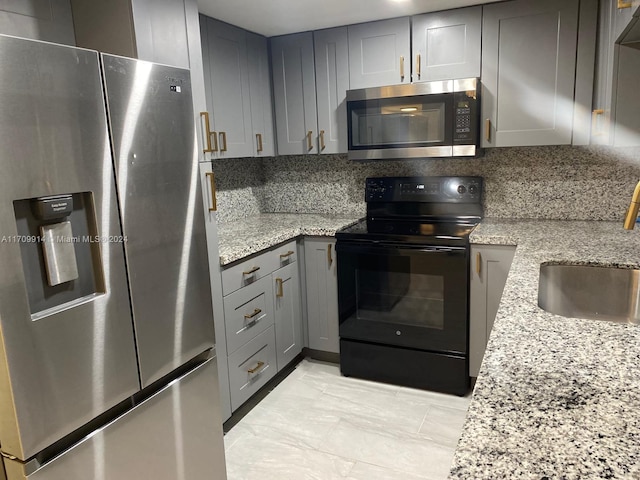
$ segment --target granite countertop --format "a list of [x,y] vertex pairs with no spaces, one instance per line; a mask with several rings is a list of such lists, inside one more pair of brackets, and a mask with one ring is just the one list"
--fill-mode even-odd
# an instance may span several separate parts
[[624,231],[621,222],[508,220],[486,219],[472,232],[471,243],[518,245],[476,385],[461,438],[458,444],[449,479],[546,478],[580,479],[589,478],[640,479],[640,326],[594,320],[566,318],[548,313],[537,306],[537,293],[540,264],[544,262],[590,264],[640,268],[640,231]]
[[314,214],[269,213],[251,217],[218,225],[220,263],[224,266],[301,235],[318,236],[334,236],[336,231],[357,222],[359,218],[351,217]]

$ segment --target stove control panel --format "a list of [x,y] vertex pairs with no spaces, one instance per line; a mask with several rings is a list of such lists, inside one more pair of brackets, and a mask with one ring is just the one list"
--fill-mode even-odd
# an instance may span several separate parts
[[459,177],[442,177],[371,177],[366,179],[365,198],[366,202],[408,202],[431,203],[481,203],[483,181],[482,177],[469,176]]

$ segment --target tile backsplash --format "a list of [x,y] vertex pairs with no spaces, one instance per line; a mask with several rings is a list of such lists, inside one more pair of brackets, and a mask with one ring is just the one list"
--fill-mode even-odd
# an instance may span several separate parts
[[477,175],[485,178],[484,210],[487,217],[601,220],[619,220],[623,218],[636,182],[640,179],[640,149],[616,149],[604,147],[545,146],[546,147],[489,148],[481,159],[428,159],[395,161],[359,162],[348,161],[345,155],[321,155],[287,156],[259,159],[215,160],[214,165],[218,186],[219,220],[223,222],[267,212],[323,213],[353,215],[364,215],[364,179],[371,176],[452,175]]

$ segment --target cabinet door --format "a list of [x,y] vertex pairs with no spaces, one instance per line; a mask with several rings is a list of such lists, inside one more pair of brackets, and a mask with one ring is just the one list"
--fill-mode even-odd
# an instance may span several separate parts
[[410,82],[411,61],[410,56],[410,21],[409,17],[392,19],[348,26],[350,88],[353,89],[383,86]]
[[483,87],[482,109],[485,122],[485,132],[482,147],[569,144],[572,139],[578,15],[579,0],[541,0],[534,2],[526,0],[516,0],[509,2],[492,4],[483,7],[482,77]]
[[347,132],[346,93],[349,88],[349,68],[347,27],[337,28],[317,31],[313,33],[314,39],[317,104],[318,126],[318,146],[320,153],[347,153]]
[[278,370],[282,369],[302,351],[303,343],[300,286],[297,262],[275,271],[272,276],[274,300],[277,360]]
[[200,17],[205,18],[208,44],[208,61],[204,59],[205,67],[209,69],[209,87],[207,91],[208,101],[215,131],[213,140],[214,148],[220,158],[232,158],[253,156],[253,133],[251,125],[251,113],[247,56],[247,44],[244,30],[207,17]]
[[305,252],[305,270],[309,348],[316,350],[339,353],[339,328],[336,267],[335,246],[335,239],[323,238],[305,238],[304,244]]
[[275,105],[277,145],[278,155],[287,155],[311,153],[319,152],[314,138],[317,132],[316,92],[313,41],[312,32],[297,34],[271,38],[274,99]]
[[71,5],[69,0],[24,0],[20,1],[2,0],[0,4],[0,34],[3,34],[76,46]]
[[482,12],[481,6],[466,8],[420,15],[412,17],[412,33],[413,61],[412,78],[413,82],[430,81],[474,77],[480,77]]
[[271,91],[271,77],[269,69],[268,40],[264,37],[247,31],[248,66],[249,72],[249,86],[250,90],[253,137],[253,153],[257,156],[275,156],[275,151],[273,124],[273,107]]
[[470,296],[470,369],[470,376],[477,378],[487,342],[495,319],[509,271],[515,252],[515,246],[472,245],[471,249]]

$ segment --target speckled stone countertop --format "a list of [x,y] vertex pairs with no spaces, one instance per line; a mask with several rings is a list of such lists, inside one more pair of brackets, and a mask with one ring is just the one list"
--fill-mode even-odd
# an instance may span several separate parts
[[220,260],[221,265],[226,265],[301,235],[318,236],[334,236],[336,231],[357,222],[359,218],[316,214],[300,214],[272,213],[255,216],[218,225]]
[[558,221],[536,221],[485,219],[472,234],[471,243],[513,245],[517,248],[476,385],[462,435],[457,447],[449,479],[538,479],[551,478],[574,479],[601,478],[640,479],[640,326],[594,320],[565,318],[548,313],[537,306],[537,294],[540,264],[546,262],[640,267],[640,231],[624,231],[620,222]]

